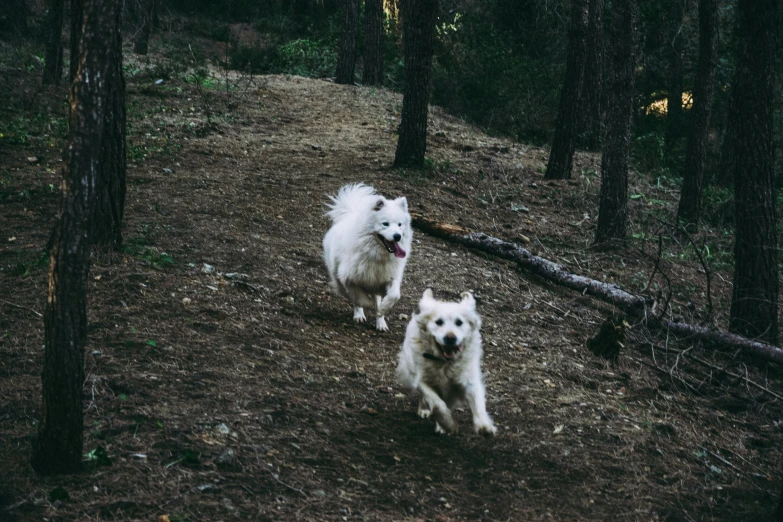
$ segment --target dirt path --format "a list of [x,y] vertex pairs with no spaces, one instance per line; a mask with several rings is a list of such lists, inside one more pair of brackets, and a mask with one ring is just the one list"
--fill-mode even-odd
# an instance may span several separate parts
[[[457,120],[433,110],[432,169],[422,174],[390,171],[401,98],[388,92],[297,78],[268,76],[214,132],[203,132],[203,114],[193,89],[155,91],[150,82],[130,82],[134,133],[140,155],[131,164],[126,226],[129,254],[96,257],[92,274],[86,396],[87,450],[104,447],[112,463],[72,477],[40,479],[27,466],[28,439],[38,415],[42,333],[38,318],[26,310],[5,305],[0,313],[0,443],[0,520],[153,520],[164,513],[174,520],[750,520],[774,506],[780,457],[780,405],[738,388],[737,398],[706,389],[695,393],[637,361],[652,362],[644,346],[629,347],[615,368],[597,360],[583,346],[609,311],[603,305],[526,277],[508,265],[416,233],[401,300],[392,313],[387,335],[353,323],[348,305],[328,292],[320,245],[328,223],[323,214],[325,196],[347,182],[366,181],[388,196],[406,195],[415,211],[508,237],[532,236],[543,254],[565,257],[570,249],[584,248],[591,222],[578,223],[596,195],[583,181],[546,186],[538,172],[546,154],[541,151],[484,135]],[[484,320],[488,406],[500,431],[491,441],[471,434],[468,412],[457,413],[462,432],[452,437],[435,436],[431,423],[415,416],[414,400],[394,383],[393,371],[405,324],[423,290],[431,286],[441,298],[472,290]],[[43,246],[57,198],[43,196],[32,202],[10,197],[0,207],[17,242],[32,253]],[[46,271],[38,268],[25,278],[5,271],[0,278],[2,299],[41,311]],[[611,278],[621,270],[614,258],[592,255],[594,275]],[[8,175],[9,182],[22,184],[27,167],[19,154],[6,156],[21,166]],[[69,499],[52,502],[50,492],[61,485]],[[183,147],[176,154],[152,153],[174,145]],[[595,157],[579,155],[579,165],[595,165]],[[9,250],[0,258],[6,265],[15,259]],[[562,248],[548,253],[547,246],[559,240]],[[580,191],[582,199],[569,201],[569,193]],[[529,196],[544,191],[556,199]],[[54,170],[41,180],[57,180]],[[510,209],[519,202],[528,212]]]

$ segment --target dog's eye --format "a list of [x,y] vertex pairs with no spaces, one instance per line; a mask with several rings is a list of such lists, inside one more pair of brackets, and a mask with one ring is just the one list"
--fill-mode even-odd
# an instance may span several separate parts
[[384,222],[383,224],[382,222],[383,226],[388,227],[389,225],[389,223],[388,222]]
[[402,226],[402,223],[398,223],[398,226]]
[[438,326],[442,326],[444,323],[445,322],[441,319],[437,319],[435,322],[436,325]]
[[458,326],[458,327],[462,325],[463,323],[464,322],[460,319],[457,319],[455,322],[456,326]]

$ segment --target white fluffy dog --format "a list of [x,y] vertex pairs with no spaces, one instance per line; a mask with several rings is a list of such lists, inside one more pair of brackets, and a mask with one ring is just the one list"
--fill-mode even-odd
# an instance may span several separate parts
[[405,197],[389,200],[376,193],[372,187],[359,183],[342,186],[336,197],[331,197],[330,209],[327,213],[334,223],[323,239],[324,257],[330,276],[330,285],[336,293],[347,298],[354,307],[354,320],[361,323],[366,320],[363,307],[376,305],[376,330],[389,331],[384,317],[399,299],[403,274],[410,253],[412,237],[411,218],[408,212],[408,204]]
[[418,413],[422,418],[433,417],[436,421],[436,433],[455,433],[457,428],[449,408],[466,400],[472,412],[474,429],[478,433],[485,435],[494,435],[496,430],[485,406],[485,391],[481,370],[482,344],[480,332],[481,320],[475,309],[475,299],[469,292],[463,292],[461,302],[446,302],[435,300],[431,290],[427,289],[420,300],[418,313],[413,315],[408,325],[397,368],[397,378],[400,383],[420,393]]

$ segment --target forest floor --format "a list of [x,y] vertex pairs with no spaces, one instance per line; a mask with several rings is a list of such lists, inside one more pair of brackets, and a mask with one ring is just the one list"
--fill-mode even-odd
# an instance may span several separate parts
[[[665,231],[676,207],[677,182],[632,173],[632,238],[627,248],[609,253],[592,250],[599,184],[600,155],[577,152],[574,180],[552,183],[543,179],[547,150],[488,135],[435,107],[431,111],[427,171],[392,171],[401,98],[397,93],[290,76],[249,77],[220,71],[200,88],[182,74],[160,75],[164,45],[156,40],[149,59],[126,56],[128,76],[129,160],[124,253],[96,252],[91,265],[85,388],[85,472],[70,476],[39,478],[29,466],[29,449],[39,416],[47,257],[43,253],[58,207],[66,91],[38,89],[39,69],[24,66],[28,57],[2,43],[0,177],[0,521],[153,520],[165,514],[170,521],[233,520],[761,520],[774,509],[781,483],[781,369],[633,326],[616,365],[596,358],[584,345],[614,311],[610,306],[527,275],[513,265],[416,232],[400,301],[390,316],[388,334],[352,321],[349,304],[329,293],[321,253],[326,197],[347,182],[365,181],[389,197],[405,195],[416,213],[515,241],[574,271],[640,291],[660,264],[648,292],[673,290],[670,312],[694,323],[725,326],[731,287],[731,234],[716,227],[699,236],[710,248],[713,312],[709,317],[703,269],[687,240]],[[500,431],[492,440],[473,435],[467,411],[458,411],[459,435],[436,436],[432,422],[416,417],[414,396],[394,382],[394,367],[406,323],[427,286],[443,299],[471,289],[483,317],[488,408]]]

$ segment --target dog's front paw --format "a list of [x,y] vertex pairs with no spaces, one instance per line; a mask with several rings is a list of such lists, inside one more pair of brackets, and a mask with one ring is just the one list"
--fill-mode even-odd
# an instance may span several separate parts
[[494,436],[497,432],[496,427],[491,423],[486,423],[476,424],[474,427],[476,433],[480,435],[487,436]]
[[389,328],[386,322],[384,317],[377,317],[376,320],[376,328],[378,331],[385,332],[389,331]]
[[364,313],[363,308],[359,307],[354,309],[354,313],[353,318],[355,322],[364,322],[366,321],[366,317]]

